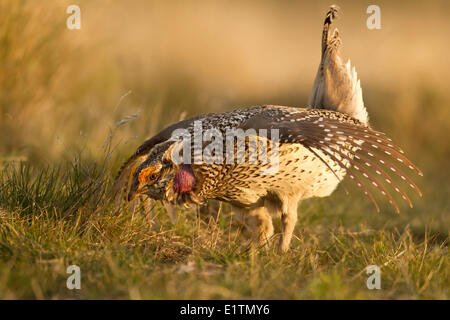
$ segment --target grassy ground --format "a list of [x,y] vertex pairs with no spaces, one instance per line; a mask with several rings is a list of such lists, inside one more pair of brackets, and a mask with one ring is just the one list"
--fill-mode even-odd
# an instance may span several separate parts
[[[383,28],[380,32],[365,29],[365,7],[355,2],[339,2],[344,14],[338,26],[343,36],[344,55],[352,57],[362,80],[364,99],[374,127],[389,134],[425,174],[423,178],[412,177],[424,193],[423,199],[413,196],[414,209],[402,204],[400,215],[396,215],[381,198],[382,213],[378,214],[361,192],[345,180],[350,196],[340,187],[330,198],[305,200],[299,207],[299,218],[291,251],[280,257],[271,251],[255,252],[249,249],[247,232],[234,220],[227,205],[211,202],[206,209],[177,208],[177,221],[173,225],[158,202],[150,213],[138,207],[134,210],[109,202],[108,195],[113,176],[122,162],[144,138],[183,116],[267,103],[302,106],[306,103],[319,58],[320,23],[329,4],[306,5],[290,2],[280,5],[274,1],[196,4],[137,1],[127,7],[81,2],[83,25],[81,31],[68,31],[65,27],[65,2],[52,3],[1,1],[0,6],[0,131],[0,210],[0,298],[95,298],[206,299],[210,298],[339,299],[448,299],[450,295],[448,239],[450,222],[449,145],[446,137],[450,129],[450,100],[447,76],[450,65],[446,59],[448,22],[445,2],[428,6],[408,2],[408,11],[400,4],[381,3]],[[377,264],[381,269],[381,290],[367,290],[365,268]],[[81,290],[68,290],[66,268],[73,263],[81,268]]]

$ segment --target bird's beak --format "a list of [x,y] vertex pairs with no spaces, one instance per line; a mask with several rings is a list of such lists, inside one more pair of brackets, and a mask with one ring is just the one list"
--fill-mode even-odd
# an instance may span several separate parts
[[127,199],[129,202],[135,199],[140,193],[139,188],[139,184],[137,183],[133,182],[128,193]]
[[138,193],[131,190],[130,191],[128,194],[127,198],[128,202],[130,202],[135,199],[138,194]]

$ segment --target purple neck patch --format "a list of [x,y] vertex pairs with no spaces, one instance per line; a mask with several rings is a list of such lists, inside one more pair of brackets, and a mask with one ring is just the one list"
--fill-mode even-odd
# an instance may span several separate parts
[[182,165],[179,171],[176,172],[174,177],[173,188],[174,192],[180,194],[188,193],[192,191],[194,187],[195,183],[195,177],[192,170],[190,165]]

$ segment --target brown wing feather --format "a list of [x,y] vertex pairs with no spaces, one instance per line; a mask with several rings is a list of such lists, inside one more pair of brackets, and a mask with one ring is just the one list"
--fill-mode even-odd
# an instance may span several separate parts
[[[263,112],[244,123],[243,128],[263,129],[278,128],[280,132],[280,143],[299,143],[310,149],[314,148],[331,159],[348,172],[350,176],[378,208],[374,199],[364,184],[353,171],[354,169],[371,182],[389,201],[398,212],[398,207],[391,196],[375,176],[383,177],[411,206],[412,204],[408,197],[383,169],[387,168],[396,173],[421,195],[420,191],[415,184],[387,159],[392,158],[422,175],[421,171],[405,156],[403,151],[397,146],[383,133],[375,131],[347,115],[328,110],[285,109],[283,114],[276,117],[267,112]],[[318,157],[321,161],[327,164],[325,159]],[[369,170],[374,170],[373,175]],[[343,160],[348,161],[346,165]]]
[[[374,184],[379,188],[383,195],[385,195],[390,201],[394,201],[393,200],[376,179],[373,175],[366,171],[363,167],[359,166],[358,162],[353,159],[362,160],[362,165],[374,170],[376,174],[382,176],[394,189],[396,191],[401,194],[402,198],[407,201],[410,207],[412,207],[412,204],[410,200],[407,196],[401,189],[381,167],[376,164],[367,157],[363,155],[365,150],[362,146],[355,143],[350,139],[346,139],[345,142],[334,137],[328,137],[329,133],[325,134],[317,130],[316,131],[315,136],[322,141],[327,138],[332,142],[341,147],[338,148],[346,148],[345,144],[348,144],[356,150],[360,152],[354,154],[354,159],[349,158],[345,153],[346,152],[341,152],[340,155],[344,156],[347,160],[351,162],[355,168],[359,171]],[[330,148],[335,152],[339,152],[336,147],[329,144],[328,148]],[[419,195],[421,194],[419,189],[418,191]]]

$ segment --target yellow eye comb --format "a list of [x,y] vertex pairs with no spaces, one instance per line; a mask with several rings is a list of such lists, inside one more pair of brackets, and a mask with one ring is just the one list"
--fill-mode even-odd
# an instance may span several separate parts
[[140,183],[142,183],[146,182],[148,180],[148,176],[152,174],[153,173],[158,171],[159,167],[155,166],[150,166],[152,167],[148,167],[140,171],[138,179]]

